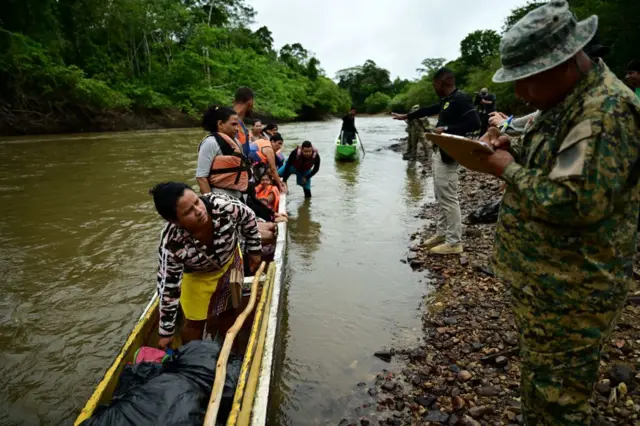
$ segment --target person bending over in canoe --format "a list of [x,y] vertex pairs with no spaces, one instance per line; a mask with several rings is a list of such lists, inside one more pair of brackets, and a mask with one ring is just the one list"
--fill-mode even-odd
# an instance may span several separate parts
[[157,279],[157,288],[159,296],[159,347],[165,349],[171,345],[176,328],[176,316],[181,305],[185,318],[181,333],[182,343],[201,339],[206,325],[213,336],[217,330],[224,335],[235,319],[235,313],[232,309],[232,292],[239,296],[234,300],[239,301],[244,276],[243,261],[239,247],[239,236],[244,237],[246,254],[250,269],[254,272],[261,260],[262,245],[256,217],[252,210],[238,200],[225,194],[212,193],[199,197],[186,183],[168,182],[156,185],[150,192],[153,197],[156,210],[168,223],[163,227],[159,248],[159,263]]
[[306,198],[311,198],[311,178],[320,170],[320,156],[309,140],[302,143],[303,144],[292,151],[285,163],[278,171],[278,172],[285,184],[292,173],[297,176],[297,185],[302,186]]
[[280,191],[286,192],[285,186],[282,182],[278,174],[278,170],[276,162],[276,153],[282,148],[283,142],[283,138],[279,133],[275,133],[269,140],[261,139],[251,144],[249,158],[254,163],[253,168],[256,179],[260,179],[262,175],[266,173],[270,174]]
[[256,189],[257,198],[273,211],[278,213],[279,206],[280,192],[277,186],[273,184],[272,179],[270,175],[265,173],[260,179],[260,185],[257,186]]
[[343,122],[342,127],[342,139],[341,143],[344,145],[352,145],[355,138],[356,133],[358,133],[355,124],[356,108],[352,107],[349,113],[342,117]]

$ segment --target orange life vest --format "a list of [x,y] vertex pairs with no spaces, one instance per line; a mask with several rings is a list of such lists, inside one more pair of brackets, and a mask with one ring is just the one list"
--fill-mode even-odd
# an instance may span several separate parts
[[215,133],[210,136],[215,138],[222,152],[221,154],[215,156],[212,162],[208,180],[211,186],[217,188],[235,190],[245,193],[248,187],[250,166],[248,159],[243,154],[242,149],[238,142],[223,133]]
[[260,159],[263,164],[268,165],[268,158],[264,152],[265,147],[273,150],[273,149],[270,141],[263,139],[259,140],[255,142],[256,148],[257,146],[256,154]]
[[270,203],[269,207],[275,212],[278,212],[280,196],[280,193],[276,185],[269,185],[265,186],[261,184],[256,187],[256,199],[264,199],[268,201],[270,193],[274,195],[274,201],[272,206]]

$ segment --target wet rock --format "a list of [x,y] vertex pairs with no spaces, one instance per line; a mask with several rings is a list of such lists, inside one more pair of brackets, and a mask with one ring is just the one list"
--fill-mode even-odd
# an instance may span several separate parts
[[459,387],[453,387],[451,391],[451,396],[454,397],[459,396],[461,392]]
[[626,384],[627,383],[621,382],[617,387],[617,392],[620,398],[622,398],[627,394],[628,390]]
[[409,260],[409,264],[413,269],[417,269],[420,268],[424,266],[424,260],[419,259],[415,259],[410,261]]
[[465,415],[462,420],[461,419],[460,425],[465,426],[481,426],[481,424],[472,418],[466,415]]
[[428,412],[424,419],[426,421],[434,422],[444,424],[448,421],[449,417],[449,414],[443,412],[438,410],[434,410],[429,412]]
[[507,333],[504,338],[505,343],[510,344],[508,345],[514,346],[518,345],[518,339],[516,334],[514,333]]
[[453,372],[454,373],[459,374],[461,371],[459,367],[455,364],[453,364],[449,366],[449,370]]
[[469,380],[472,378],[472,374],[468,371],[466,370],[462,370],[458,375],[458,380],[462,381],[464,382]]
[[377,390],[373,388],[369,388],[368,390],[368,394],[372,397],[375,397],[377,394]]
[[456,325],[458,321],[456,317],[454,316],[450,317],[445,317],[443,321],[445,325]]
[[490,386],[484,386],[486,387],[481,387],[476,390],[476,393],[481,396],[492,397],[498,396],[499,395],[501,391],[498,387]]
[[625,364],[620,364],[618,363],[613,365],[609,373],[609,377],[613,386],[616,386],[620,383],[625,383],[628,385],[632,385],[634,380],[635,374],[634,370],[629,366]]
[[458,396],[456,396],[452,398],[452,408],[457,411],[458,410],[462,409],[465,405],[466,403],[464,399]]
[[597,392],[605,396],[608,396],[611,390],[610,380],[606,379],[605,379],[595,385],[595,388]]
[[628,418],[631,416],[631,412],[628,410],[624,408],[621,408],[618,413],[619,416],[626,419],[627,418]]
[[479,342],[473,342],[472,345],[472,347],[474,351],[478,351],[484,348],[484,344],[483,344]]
[[397,401],[399,402],[396,402],[396,407],[395,407],[397,411],[403,411],[405,407],[405,402],[401,401]]
[[395,426],[403,426],[404,423],[399,419],[388,419],[387,422],[388,425]]
[[440,396],[445,395],[447,392],[447,387],[445,386],[437,386],[439,387],[434,387],[432,391],[435,395]]
[[416,402],[421,406],[427,408],[429,408],[433,406],[433,404],[437,401],[437,397],[432,395],[427,395],[423,396],[420,396],[416,398]]
[[391,381],[386,381],[381,387],[384,391],[391,392],[395,389],[397,385],[395,382]]
[[507,365],[508,364],[508,360],[507,358],[503,356],[500,356],[495,359],[495,365],[499,367],[503,367]]
[[357,385],[357,387],[362,388],[362,387],[366,387],[366,383],[364,382],[359,382]]
[[367,418],[364,418],[360,419],[360,424],[363,426],[369,426],[371,424],[369,420]]
[[482,235],[482,231],[478,229],[474,228],[467,228],[465,232],[466,235],[470,237],[481,237]]
[[347,419],[342,419],[339,424],[339,426],[347,426],[349,423]]
[[457,425],[460,420],[459,419],[455,414],[451,414],[447,422],[448,425],[452,426]]
[[483,417],[488,414],[490,414],[494,411],[491,407],[485,406],[475,406],[477,407],[472,407],[469,411],[469,413],[473,418],[478,419]]
[[390,351],[388,350],[381,350],[374,353],[374,356],[386,362],[390,362],[392,357],[392,355]]
[[511,423],[516,423],[517,421],[517,414],[511,411],[507,411],[509,410],[505,411],[505,418]]

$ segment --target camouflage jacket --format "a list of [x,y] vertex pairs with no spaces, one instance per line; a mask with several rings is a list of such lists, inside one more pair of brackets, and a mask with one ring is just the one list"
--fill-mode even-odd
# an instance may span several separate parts
[[[526,285],[553,290],[552,294],[565,295],[583,287],[607,288],[599,297],[607,297],[613,287],[617,296],[625,293],[631,280],[640,200],[637,181],[640,165],[637,161],[640,153],[640,100],[600,62],[579,82],[572,92],[562,103],[551,109],[540,113],[512,149],[515,161],[508,166],[501,177],[507,182],[507,189],[503,199],[496,234],[494,257],[497,274],[516,285]],[[588,293],[591,298],[598,290]]]

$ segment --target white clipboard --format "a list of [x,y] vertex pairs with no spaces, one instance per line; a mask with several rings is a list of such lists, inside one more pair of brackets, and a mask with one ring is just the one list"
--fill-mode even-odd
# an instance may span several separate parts
[[493,148],[485,142],[470,139],[460,136],[443,133],[439,135],[434,133],[425,133],[425,137],[441,148],[451,157],[464,167],[474,170],[478,169],[477,162],[478,156],[483,154],[494,154]]

